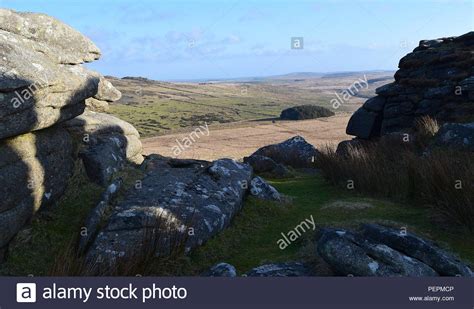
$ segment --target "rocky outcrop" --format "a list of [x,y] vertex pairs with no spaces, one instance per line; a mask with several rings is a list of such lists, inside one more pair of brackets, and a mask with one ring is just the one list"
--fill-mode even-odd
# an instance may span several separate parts
[[35,44],[33,49],[54,58],[56,63],[67,64],[79,64],[84,62],[88,62],[99,59],[100,51],[90,40],[74,29],[58,20],[45,14],[17,12],[5,9],[0,9],[0,30],[6,33],[16,35],[19,40],[27,40]]
[[84,68],[78,64],[99,58],[100,53],[93,43],[73,29],[46,15],[30,13],[18,13],[8,10],[0,9],[0,38],[2,45],[0,49],[0,75],[2,81],[0,85],[0,139],[14,136],[52,126],[56,123],[70,119],[81,114],[85,107],[84,100],[97,94],[100,75]]
[[280,143],[266,146],[259,149],[248,158],[245,160],[255,160],[251,157],[257,156],[261,156],[269,158],[275,162],[281,164],[297,168],[301,168],[312,167],[315,157],[319,152],[301,136],[296,136]]
[[251,166],[228,159],[222,159],[212,162],[192,160],[176,160],[153,155],[145,163],[147,167],[147,174],[116,206],[102,231],[97,236],[88,254],[89,262],[99,265],[108,266],[121,257],[129,257],[151,251],[160,256],[167,255],[180,246],[188,251],[200,245],[226,227],[234,216],[242,207],[252,174]]
[[365,276],[406,276],[415,277],[438,276],[464,276],[473,277],[473,272],[468,267],[452,255],[430,242],[404,230],[397,230],[373,224],[362,225],[362,232],[358,233],[341,229],[323,229],[320,238],[317,243],[317,252],[331,267],[335,273],[342,275]]
[[399,69],[395,74],[395,82],[383,86],[376,89],[377,96],[366,101],[364,105],[353,114],[347,126],[347,134],[367,139],[395,132],[413,129],[416,118],[427,115],[441,122],[449,122],[466,121],[465,116],[474,114],[474,58],[472,54],[474,47],[474,31],[460,36],[420,42],[419,46],[400,60]]
[[87,173],[90,179],[100,185],[107,185],[112,179],[115,174],[122,169],[127,162],[132,163],[139,164],[143,161],[142,148],[138,131],[130,124],[111,115],[87,111],[81,115],[67,122],[63,125],[80,143],[80,148],[79,155],[82,159]]
[[[101,155],[103,161],[117,153],[124,154],[116,160],[141,162],[141,144],[136,130],[128,124],[113,117],[88,112],[82,116],[88,99],[111,101],[120,98],[120,93],[98,73],[87,69],[81,65],[99,58],[101,52],[90,40],[72,28],[53,18],[43,14],[17,12],[0,8],[0,201],[0,248],[4,247],[9,241],[37,210],[46,205],[55,203],[62,195],[72,174],[78,151],[77,146],[87,140],[92,142],[85,147],[81,145],[80,149],[81,155],[87,151],[95,153],[94,159]],[[103,170],[113,170],[118,167],[102,163]],[[91,173],[93,164],[86,165],[86,169]],[[105,147],[113,143],[117,146],[113,149]],[[103,183],[111,179],[103,176]]]
[[435,145],[440,146],[448,147],[452,149],[474,151],[474,122],[472,123],[461,124],[455,123],[447,123],[443,125],[437,133],[435,137]]

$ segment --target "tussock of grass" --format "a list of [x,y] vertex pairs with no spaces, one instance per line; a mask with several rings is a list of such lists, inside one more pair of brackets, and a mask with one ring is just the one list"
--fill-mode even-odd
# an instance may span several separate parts
[[433,118],[429,116],[423,116],[419,118],[415,124],[416,131],[417,131],[419,135],[433,137],[438,131],[440,127],[436,119]]
[[[317,159],[317,165],[322,171],[326,179],[331,183],[345,188],[352,185],[356,191],[376,196],[394,198],[404,201],[408,201],[417,206],[429,208],[432,215],[443,216],[454,229],[459,225],[474,231],[474,171],[473,167],[474,161],[472,153],[456,151],[452,151],[448,149],[432,149],[429,155],[419,153],[414,145],[406,143],[383,139],[379,142],[370,144],[364,147],[351,149],[347,155],[338,155],[332,147],[326,147]],[[436,126],[432,123],[426,124],[430,134],[433,133]]]

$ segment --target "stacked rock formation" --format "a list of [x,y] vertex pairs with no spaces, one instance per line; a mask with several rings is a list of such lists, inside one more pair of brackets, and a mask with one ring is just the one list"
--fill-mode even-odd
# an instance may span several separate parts
[[395,82],[383,86],[376,89],[377,96],[367,100],[363,106],[352,115],[346,130],[347,134],[366,139],[392,133],[410,130],[413,126],[417,117],[427,115],[441,122],[458,122],[473,121],[465,117],[474,113],[474,32],[470,32],[461,36],[421,41],[418,47],[401,59],[399,63],[399,69],[395,74]]
[[[4,252],[3,248],[38,209],[54,202],[63,194],[78,158],[78,151],[100,153],[102,148],[96,149],[98,144],[103,145],[99,140],[111,140],[116,146],[115,153],[108,153],[122,160],[141,161],[141,147],[136,130],[128,124],[114,117],[89,111],[83,116],[87,101],[114,101],[121,97],[119,92],[99,74],[85,68],[80,64],[100,58],[100,51],[90,40],[72,28],[53,18],[43,14],[21,13],[0,8],[0,252]],[[105,170],[117,170],[117,166],[104,166],[98,166]],[[95,155],[106,157],[106,152],[101,153]]]

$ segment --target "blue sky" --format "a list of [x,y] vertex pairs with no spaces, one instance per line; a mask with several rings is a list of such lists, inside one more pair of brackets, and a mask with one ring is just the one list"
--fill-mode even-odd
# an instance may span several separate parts
[[[371,70],[395,70],[401,57],[412,50],[421,40],[462,34],[473,30],[473,1],[441,0],[435,1],[409,0],[379,1],[357,0],[345,1],[339,0],[311,1],[287,0],[235,1],[231,0],[207,1],[157,0],[153,1],[87,0],[60,1],[56,0],[0,0],[0,6],[21,11],[42,12],[56,17],[77,29],[93,40],[102,51],[101,59],[87,66],[104,74],[119,76],[140,76],[163,80],[181,80],[264,76],[297,72],[325,72]],[[303,50],[291,50],[291,37],[304,37],[304,46]]]

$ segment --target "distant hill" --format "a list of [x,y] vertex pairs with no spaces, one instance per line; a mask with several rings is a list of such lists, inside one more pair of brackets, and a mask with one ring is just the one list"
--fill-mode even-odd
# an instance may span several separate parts
[[[340,78],[359,77],[365,74],[368,75],[383,76],[383,78],[388,79],[392,78],[395,71],[383,70],[370,70],[366,71],[358,71],[330,72],[332,73],[324,72],[293,72],[279,75],[259,76],[240,77],[230,78],[202,79],[178,80],[167,81],[173,83],[204,83],[208,84],[217,83],[227,83],[231,82],[236,83],[258,83],[272,81],[298,81],[323,78]],[[136,80],[146,82],[152,82],[153,79],[137,76],[125,76],[120,79]],[[109,78],[117,78],[111,76]]]
[[282,110],[299,105],[313,105],[331,108],[331,100],[336,98],[336,94],[351,86],[356,81],[366,78],[369,85],[367,89],[360,89],[351,99],[340,106],[335,112],[351,112],[358,108],[366,99],[375,95],[374,89],[393,80],[393,72],[346,72],[342,75],[307,72],[299,72],[259,78],[242,78],[227,80],[197,81],[191,82],[171,82],[157,81],[142,77],[126,77],[120,78],[108,77],[114,86],[122,92],[122,98],[118,101],[110,104],[110,113],[119,117],[133,124],[143,136],[150,136],[160,134],[164,134],[199,125],[205,122],[209,124],[225,124],[233,122],[278,118]]

